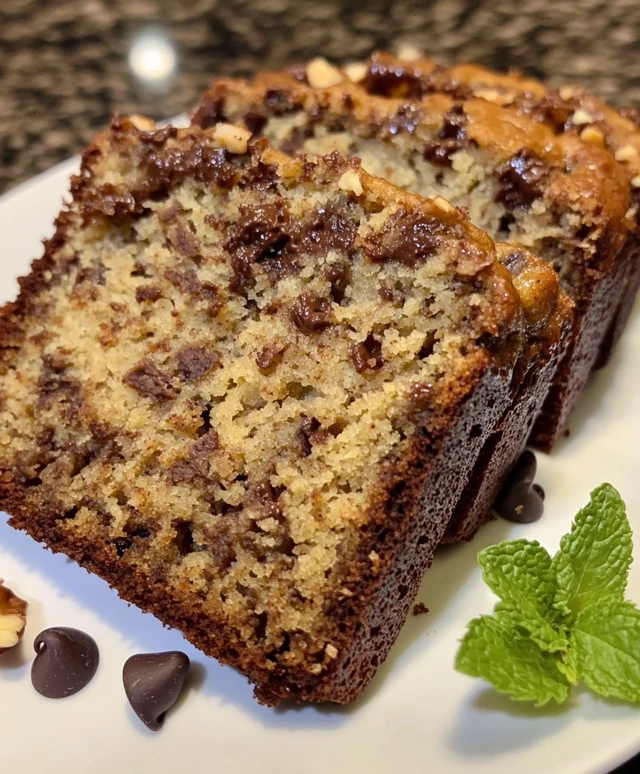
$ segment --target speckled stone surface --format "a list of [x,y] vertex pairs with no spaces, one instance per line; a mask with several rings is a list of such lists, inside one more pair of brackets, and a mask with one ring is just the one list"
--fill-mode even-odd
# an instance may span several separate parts
[[[501,69],[512,67],[560,82],[581,82],[618,105],[640,103],[640,3],[636,0],[529,0],[525,3],[512,0],[366,0],[165,0],[1,0],[0,11],[0,192],[79,151],[113,111],[146,113],[155,118],[169,117],[190,107],[215,74],[247,74],[260,67],[276,67],[321,53],[339,62],[367,54],[371,49],[408,41],[446,61],[473,60]],[[174,44],[179,59],[175,77],[156,90],[149,89],[133,75],[127,57],[135,37],[148,30],[163,31]]]
[[[322,53],[337,62],[365,56],[371,50],[409,42],[448,63],[457,60],[475,61],[500,69],[515,68],[557,83],[580,82],[616,105],[640,105],[640,2],[636,0],[411,0],[322,0],[73,0],[0,0],[0,193],[81,150],[94,132],[104,126],[112,112],[138,112],[162,119],[189,109],[209,82],[218,74],[243,75],[264,67],[278,67]],[[136,78],[129,64],[130,49],[140,34],[164,34],[178,53],[175,76],[153,89]],[[616,773],[633,774],[640,771],[640,758],[636,758]]]

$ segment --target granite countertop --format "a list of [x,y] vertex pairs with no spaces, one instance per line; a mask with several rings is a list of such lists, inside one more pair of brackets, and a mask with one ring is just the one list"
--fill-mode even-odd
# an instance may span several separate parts
[[[524,5],[508,0],[350,0],[171,0],[1,0],[0,17],[0,192],[79,151],[114,111],[145,113],[155,118],[169,117],[190,108],[215,74],[248,74],[260,67],[276,67],[322,53],[338,62],[365,55],[372,49],[408,41],[444,60],[472,59],[497,68],[515,67],[536,76],[583,83],[615,104],[640,104],[640,57],[636,43],[640,24],[640,4],[635,0],[528,0]],[[160,60],[142,60],[142,67],[175,67],[174,74],[154,82],[135,76],[136,51],[144,56],[149,40],[161,42]]]
[[[616,105],[640,105],[640,3],[636,0],[528,0],[525,4],[507,0],[351,0],[123,0],[1,0],[0,19],[0,193],[78,152],[114,111],[143,113],[157,119],[174,115],[190,108],[214,76],[248,74],[262,67],[278,67],[322,53],[335,61],[353,60],[375,48],[410,43],[445,61],[472,60],[500,69],[515,68],[556,82],[580,82]],[[640,772],[640,757],[618,772]]]

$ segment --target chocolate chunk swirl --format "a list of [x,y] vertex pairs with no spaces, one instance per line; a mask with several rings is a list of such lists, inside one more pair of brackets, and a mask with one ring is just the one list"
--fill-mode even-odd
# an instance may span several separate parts
[[496,175],[501,187],[496,197],[496,201],[501,202],[509,209],[528,208],[536,198],[542,195],[545,182],[550,172],[549,166],[530,148],[522,148],[496,170]]

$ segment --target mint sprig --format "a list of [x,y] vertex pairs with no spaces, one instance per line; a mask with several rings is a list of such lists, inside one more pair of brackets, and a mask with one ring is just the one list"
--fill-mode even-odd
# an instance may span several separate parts
[[560,704],[569,698],[571,687],[581,680],[599,695],[640,703],[640,609],[624,598],[632,555],[632,536],[623,500],[611,485],[603,484],[591,493],[590,503],[578,513],[569,533],[562,538],[559,550],[552,559],[539,542],[523,540],[507,541],[480,551],[478,557],[485,582],[499,598],[492,614],[471,620],[456,656],[456,670],[488,681],[500,692],[520,701],[532,701],[538,707],[552,700]]

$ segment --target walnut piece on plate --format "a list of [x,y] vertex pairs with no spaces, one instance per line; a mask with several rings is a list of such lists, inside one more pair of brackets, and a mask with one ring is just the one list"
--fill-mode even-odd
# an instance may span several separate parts
[[0,578],[0,655],[11,648],[18,644],[22,637],[26,626],[26,614],[28,603],[18,597],[9,589],[4,584],[3,580]]

